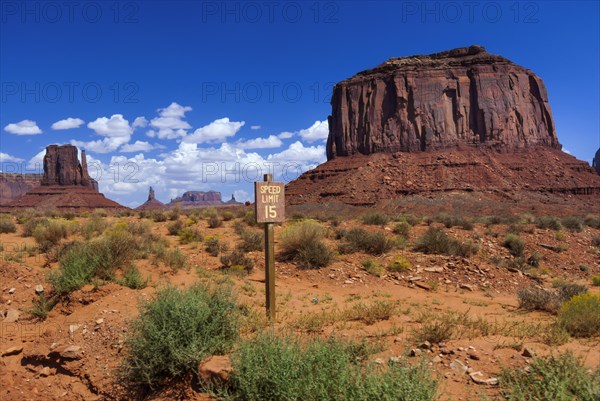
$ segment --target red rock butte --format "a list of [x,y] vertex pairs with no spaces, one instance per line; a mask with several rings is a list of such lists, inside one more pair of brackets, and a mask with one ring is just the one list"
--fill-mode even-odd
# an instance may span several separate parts
[[77,158],[78,150],[74,145],[48,145],[43,162],[44,172],[39,186],[34,187],[21,196],[2,206],[6,208],[47,208],[88,210],[97,208],[116,209],[124,209],[123,206],[107,198],[102,194],[98,192],[98,183],[88,175],[85,151],[81,151],[81,164]]
[[479,45],[427,55],[393,58],[375,68],[361,72],[335,85],[331,102],[332,107],[326,151],[328,161],[288,184],[286,194],[290,204],[315,203],[334,201],[358,205],[372,205],[383,199],[397,198],[405,195],[452,191],[488,191],[497,192],[528,191],[597,197],[600,193],[600,178],[588,164],[562,152],[557,136],[545,85],[537,75],[503,57],[491,54]]

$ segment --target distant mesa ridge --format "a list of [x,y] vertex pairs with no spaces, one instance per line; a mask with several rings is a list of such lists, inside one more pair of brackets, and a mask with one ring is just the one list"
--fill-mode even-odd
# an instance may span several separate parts
[[335,85],[332,97],[332,114],[329,118],[330,131],[326,149],[328,161],[337,156],[386,152],[418,152],[466,145],[491,147],[502,150],[507,150],[540,145],[560,149],[544,83],[540,78],[531,71],[515,64],[503,57],[488,53],[483,47],[475,45],[428,55],[392,58],[379,66],[359,73]]
[[183,208],[187,207],[206,206],[231,205],[238,205],[242,203],[236,201],[233,194],[229,201],[223,202],[221,192],[209,190],[211,191],[187,191],[180,197],[171,200],[171,202],[166,206],[171,207],[179,206]]

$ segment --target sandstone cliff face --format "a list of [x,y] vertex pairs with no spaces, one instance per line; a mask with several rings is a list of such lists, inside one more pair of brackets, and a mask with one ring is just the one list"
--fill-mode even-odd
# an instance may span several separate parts
[[424,56],[393,58],[376,68],[362,72],[336,85],[332,97],[332,114],[329,118],[329,137],[327,143],[327,160],[339,156],[385,152],[415,152],[472,145],[508,150],[540,145],[560,149],[544,83],[534,73],[499,56],[489,54],[479,45]]
[[97,191],[98,187],[97,182],[89,177],[86,160],[85,151],[82,151],[82,163],[79,162],[77,154],[77,147],[70,145],[51,145],[46,148],[46,153],[43,160],[44,174],[42,180],[42,185],[47,186],[57,185],[62,186],[80,185]]
[[147,201],[141,205],[136,208],[136,210],[162,210],[167,209],[167,206],[155,198],[155,192],[154,190],[151,186],[149,189],[149,193]]
[[600,149],[598,149],[593,160],[592,166],[596,171],[599,175],[600,173]]
[[220,192],[214,191],[209,191],[205,192],[201,191],[186,191],[183,195],[172,200],[168,205],[169,207],[173,206],[190,207],[198,206],[219,205],[223,204]]

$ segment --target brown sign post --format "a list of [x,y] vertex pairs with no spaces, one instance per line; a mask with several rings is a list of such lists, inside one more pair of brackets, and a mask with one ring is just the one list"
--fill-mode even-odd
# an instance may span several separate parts
[[284,184],[279,182],[272,182],[272,174],[264,174],[264,182],[255,182],[255,215],[257,223],[264,223],[265,237],[265,263],[266,307],[267,316],[270,320],[274,320],[276,316],[275,287],[274,241],[274,223],[285,221]]

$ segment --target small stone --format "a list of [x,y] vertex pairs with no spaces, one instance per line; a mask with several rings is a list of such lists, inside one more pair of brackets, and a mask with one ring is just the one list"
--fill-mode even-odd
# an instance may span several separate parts
[[397,364],[402,362],[402,358],[400,357],[395,357],[393,356],[388,359],[388,364]]
[[472,285],[466,284],[460,284],[459,288],[460,287],[462,289],[469,290],[467,291],[473,292],[474,291],[474,287]]
[[14,294],[16,292],[16,288],[10,288],[8,292],[10,294]]
[[7,312],[6,316],[3,321],[5,323],[13,323],[17,321],[19,319],[20,313],[17,309],[11,308],[9,308]]
[[104,323],[104,319],[102,318],[98,318],[100,319],[97,319],[95,323],[97,324],[95,325],[100,325]]
[[57,353],[59,354],[61,358],[68,359],[81,359],[83,356],[83,351],[81,347],[76,345],[68,345],[70,346],[66,346],[60,347],[54,350],[53,353]]
[[440,363],[442,360],[442,358],[438,355],[436,355],[432,360],[432,361],[435,365],[435,363]]
[[450,368],[455,371],[462,374],[466,373],[468,368],[459,360],[457,358],[450,363]]
[[212,356],[200,363],[198,369],[199,376],[207,382],[216,381],[227,382],[233,369],[231,363],[230,356]]
[[43,285],[39,284],[35,286],[35,290],[36,294],[41,295],[44,291]]
[[429,291],[431,290],[431,286],[425,283],[417,281],[416,283],[415,281],[415,285],[418,287],[426,290]]
[[420,276],[416,276],[414,277],[410,277],[409,276],[408,281],[412,282],[416,282],[422,280],[422,277]]
[[470,350],[467,354],[470,359],[476,360],[480,360],[480,356],[474,350]]
[[427,272],[433,272],[440,273],[444,271],[445,270],[441,267],[430,267],[422,269]]
[[378,358],[377,357],[374,361],[375,364],[382,365],[385,363],[383,360],[384,359]]
[[51,375],[52,373],[49,367],[44,367],[44,368],[40,370],[39,375],[42,377],[47,377]]
[[483,374],[479,371],[475,372],[470,373],[470,376],[473,382],[477,384],[484,385],[498,385],[499,382],[497,378],[493,378],[485,379],[482,378]]
[[417,348],[415,349],[411,349],[410,354],[408,354],[412,357],[415,357],[423,355],[422,354],[422,350]]
[[523,356],[527,358],[533,358],[536,354],[534,353],[536,352],[531,349],[527,347],[526,346],[523,350],[522,355]]
[[351,280],[346,280],[345,279],[344,284],[352,284],[355,283]]
[[7,356],[16,355],[22,352],[23,350],[23,346],[16,346],[14,347],[8,348],[7,350],[3,351],[1,355],[3,356]]
[[427,350],[431,349],[432,345],[429,341],[425,341],[419,345],[418,348]]

